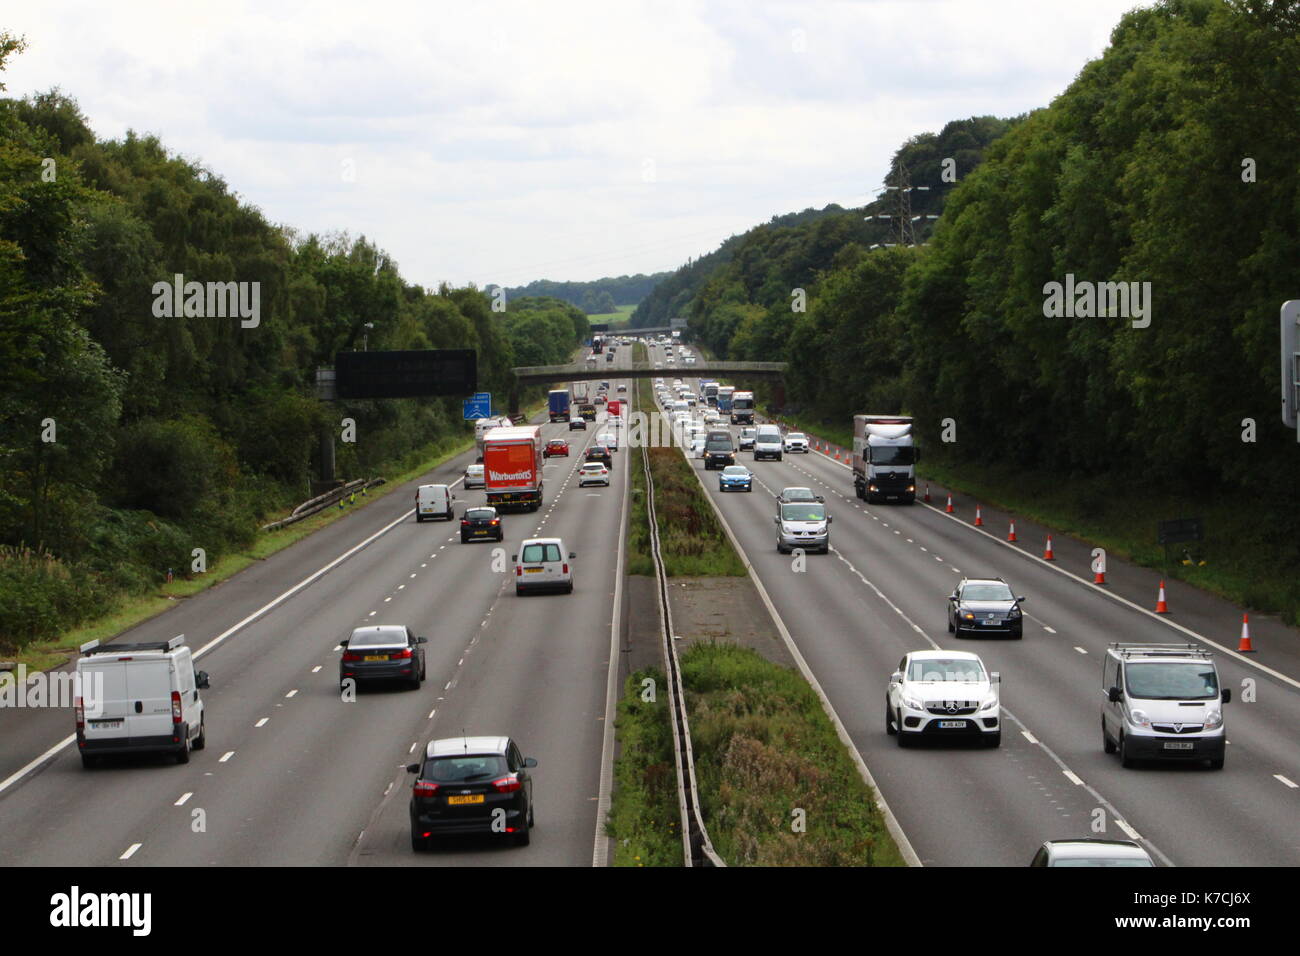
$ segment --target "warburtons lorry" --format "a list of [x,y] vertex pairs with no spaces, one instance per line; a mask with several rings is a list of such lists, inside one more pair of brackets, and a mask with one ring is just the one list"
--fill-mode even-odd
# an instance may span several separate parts
[[503,508],[537,510],[543,502],[543,454],[540,426],[495,427],[486,434],[484,442],[484,478],[487,504]]
[[916,478],[915,465],[919,455],[912,434],[913,420],[909,415],[854,415],[854,437],[852,463],[855,491],[858,498],[871,502],[895,498],[910,504],[915,501]]

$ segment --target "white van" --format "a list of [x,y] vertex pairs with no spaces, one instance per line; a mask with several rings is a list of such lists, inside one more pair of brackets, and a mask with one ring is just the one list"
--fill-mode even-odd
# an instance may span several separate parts
[[172,752],[180,763],[188,763],[191,750],[202,750],[206,745],[204,706],[198,690],[209,687],[207,672],[195,671],[191,650],[183,644],[183,634],[165,642],[139,643],[117,643],[102,647],[95,640],[81,646],[76,668],[78,695],[75,702],[76,738],[84,767],[90,768],[101,755],[148,752]]
[[454,517],[454,506],[455,496],[447,484],[429,484],[419,486],[416,498],[416,521],[421,522],[428,518],[440,517],[451,521]]
[[563,540],[559,538],[533,538],[522,541],[519,553],[512,556],[512,560],[516,562],[516,594],[521,595],[529,591],[556,590],[572,593],[574,585],[574,577],[571,562],[576,556],[573,552],[566,552]]

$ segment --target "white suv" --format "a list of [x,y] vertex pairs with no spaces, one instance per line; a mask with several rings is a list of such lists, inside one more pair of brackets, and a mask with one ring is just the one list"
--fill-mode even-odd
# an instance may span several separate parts
[[579,488],[584,487],[589,484],[603,485],[608,487],[610,483],[609,476],[609,469],[600,461],[585,462],[579,470]]
[[809,450],[807,437],[804,433],[793,432],[788,434],[784,437],[783,446],[784,453],[802,453],[807,454]]
[[901,748],[920,738],[966,737],[981,739],[990,747],[998,747],[1001,741],[1000,720],[1000,674],[987,672],[977,654],[960,651],[912,651],[904,656],[890,680],[887,695],[886,733],[897,736]]
[[520,551],[511,558],[516,562],[516,594],[521,595],[529,591],[557,590],[572,594],[574,584],[574,577],[571,562],[576,554],[565,551],[563,540],[559,538],[536,538],[523,540]]

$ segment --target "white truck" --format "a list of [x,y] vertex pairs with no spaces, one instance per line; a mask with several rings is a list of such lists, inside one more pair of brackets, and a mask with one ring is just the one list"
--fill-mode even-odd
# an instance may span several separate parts
[[915,501],[916,479],[915,466],[919,456],[912,433],[913,420],[910,416],[861,414],[854,416],[854,431],[852,465],[855,492],[858,498],[871,502],[896,498],[910,505]]

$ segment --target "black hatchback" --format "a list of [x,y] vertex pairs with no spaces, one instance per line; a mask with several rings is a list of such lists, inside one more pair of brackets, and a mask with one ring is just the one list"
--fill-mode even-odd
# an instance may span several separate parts
[[350,679],[357,686],[363,681],[378,680],[401,680],[412,689],[418,689],[425,677],[425,637],[417,637],[408,627],[400,625],[383,625],[356,628],[348,639],[341,642],[343,651],[340,663],[340,686],[346,690]]
[[595,461],[601,462],[612,468],[613,459],[610,451],[608,447],[603,445],[592,445],[585,454],[584,460],[588,462]]
[[537,760],[523,757],[516,742],[503,735],[437,739],[429,743],[420,762],[407,765],[407,771],[416,775],[409,807],[412,849],[416,851],[428,849],[432,840],[441,835],[491,833],[511,836],[516,846],[528,845],[534,820],[532,779],[529,770],[537,766]]
[[466,509],[461,520],[460,537],[462,543],[481,539],[503,541],[503,527],[495,507],[475,507]]

